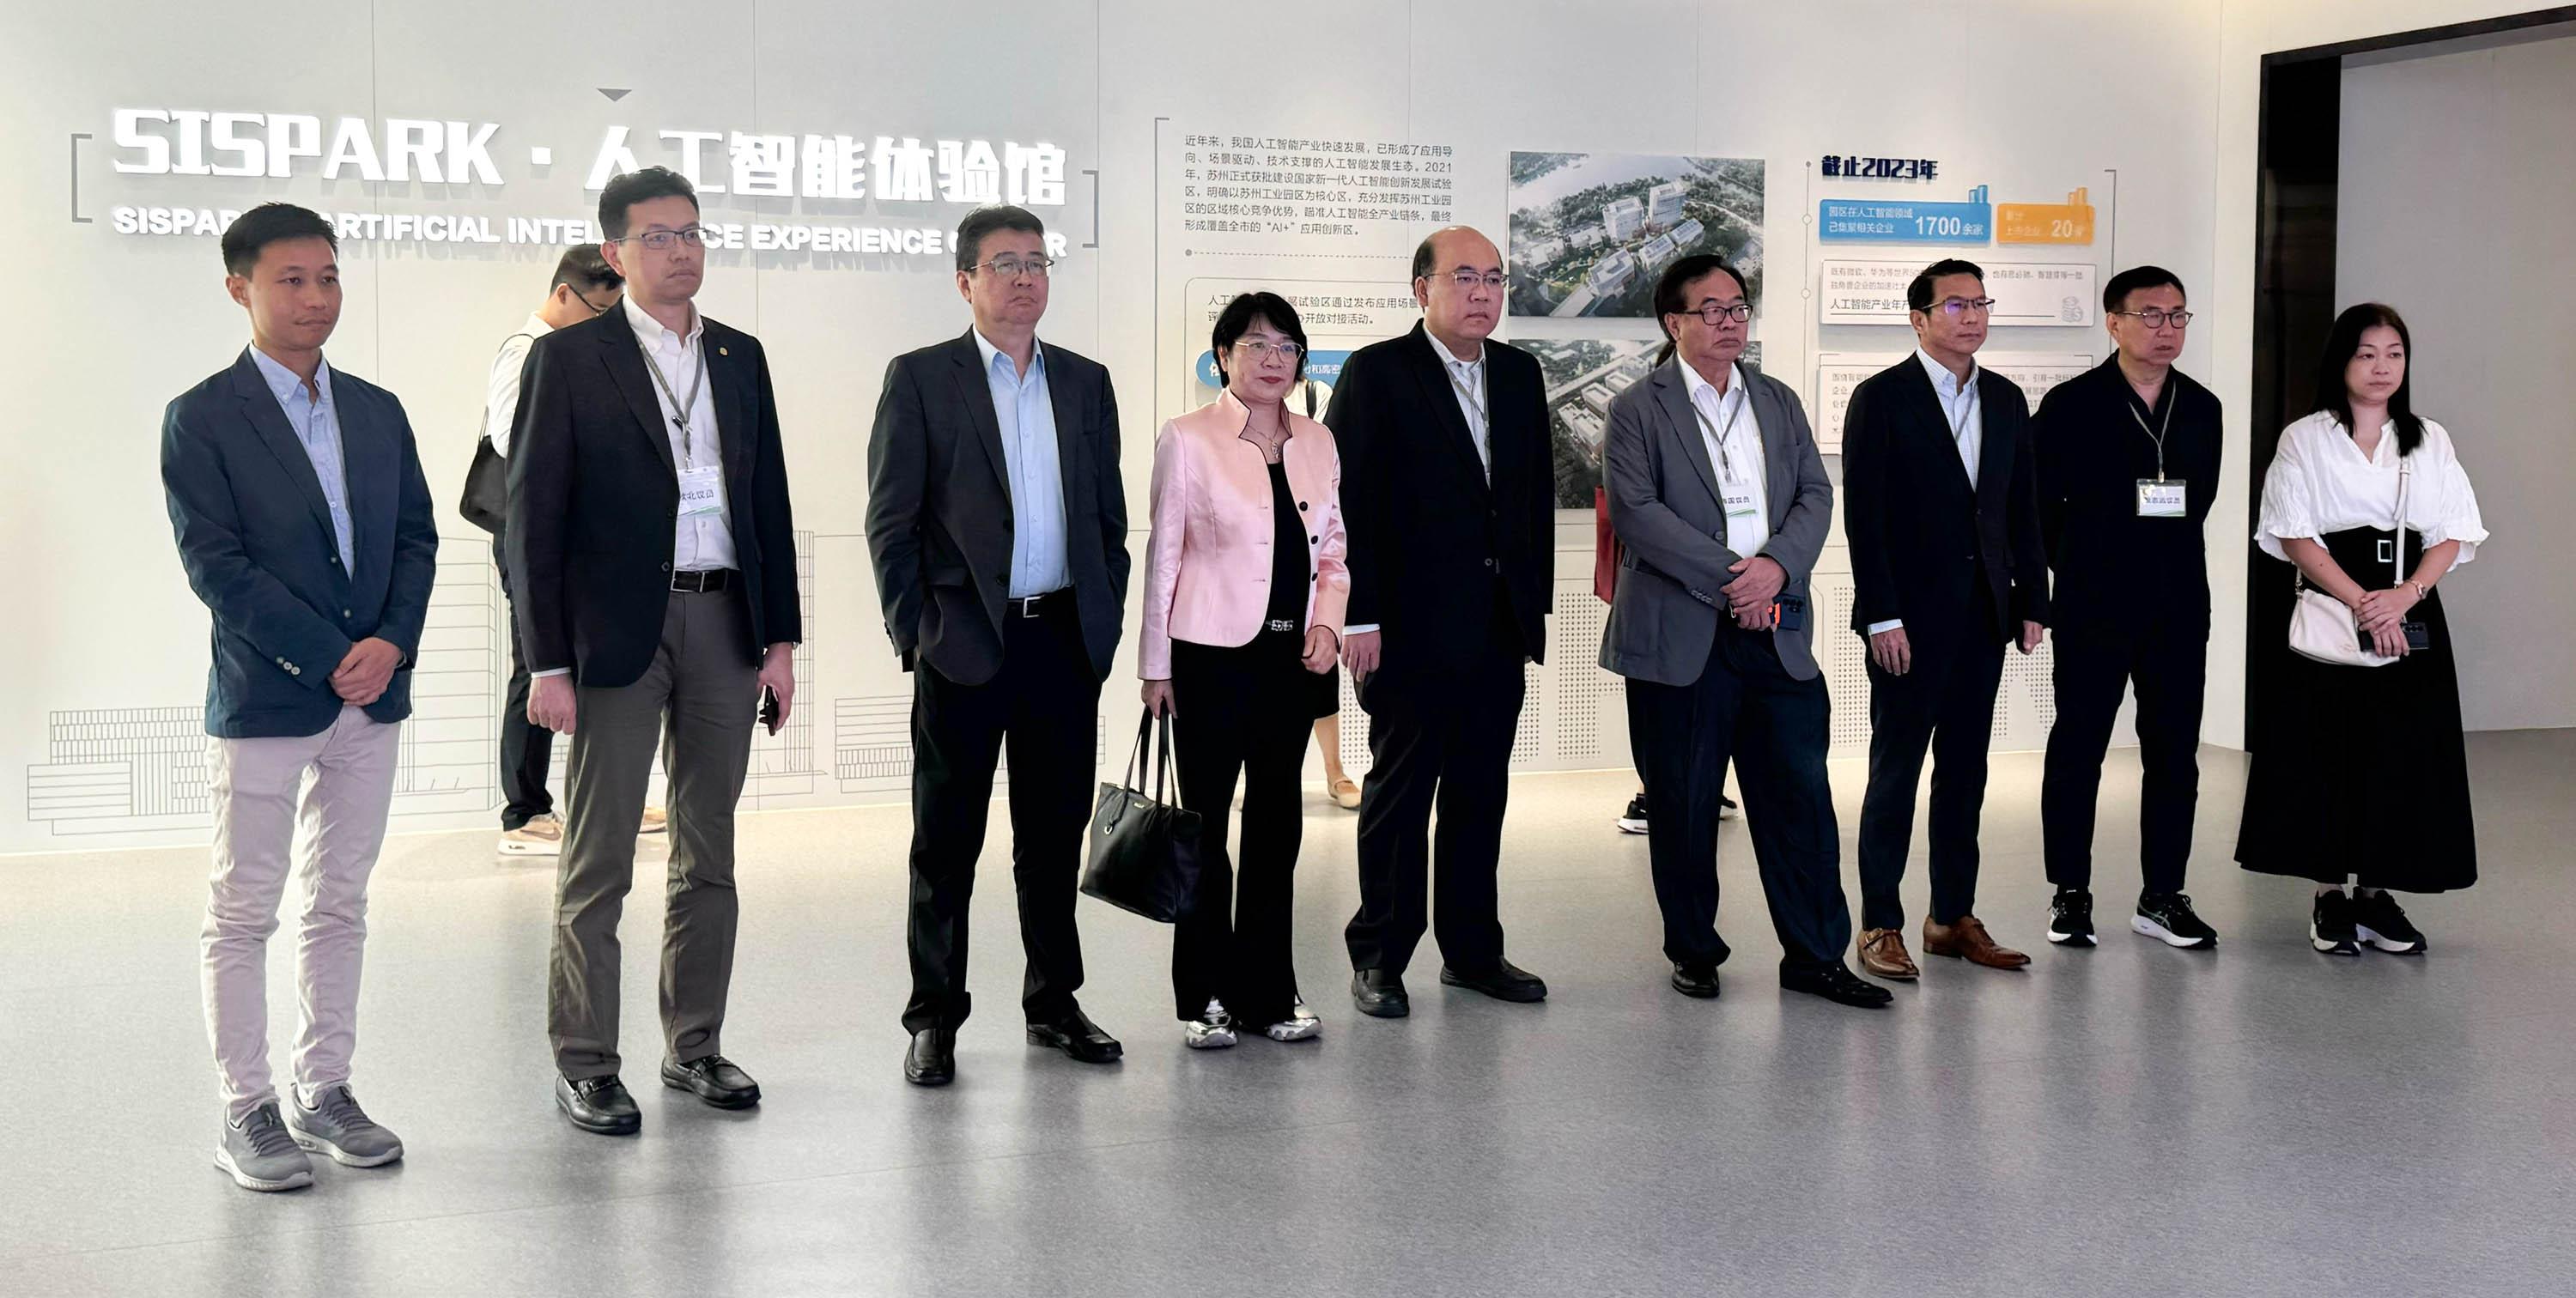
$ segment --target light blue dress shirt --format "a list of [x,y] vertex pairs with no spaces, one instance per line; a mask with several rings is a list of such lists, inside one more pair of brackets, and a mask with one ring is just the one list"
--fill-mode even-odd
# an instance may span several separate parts
[[1042,352],[1035,350],[1028,375],[1020,375],[1013,360],[977,331],[973,335],[983,358],[1003,448],[1014,519],[1009,596],[1020,599],[1063,589],[1070,584],[1062,474],[1057,430]]
[[316,400],[299,376],[254,346],[250,351],[309,460],[327,503],[344,576],[354,574],[353,522],[348,497],[341,432],[331,391],[331,374],[326,360],[318,362],[314,383],[320,394]]

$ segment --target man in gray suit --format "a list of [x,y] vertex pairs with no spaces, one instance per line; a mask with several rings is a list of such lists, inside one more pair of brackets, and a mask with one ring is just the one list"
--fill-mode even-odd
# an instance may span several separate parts
[[1727,764],[1735,757],[1759,873],[1783,949],[1781,986],[1858,1007],[1885,1006],[1892,994],[1855,976],[1844,963],[1852,926],[1839,875],[1839,838],[1825,768],[1830,700],[1811,651],[1810,574],[1829,532],[1833,492],[1799,401],[1790,387],[1741,362],[1752,309],[1742,277],[1715,255],[1683,257],[1664,273],[1654,294],[1668,361],[1613,400],[1605,439],[1604,468],[1611,525],[1624,550],[1600,658],[1601,667],[1627,678],[1631,741],[1650,805],[1649,851],[1674,988],[1691,997],[1718,996],[1717,967],[1730,953],[1716,929],[1718,823]]

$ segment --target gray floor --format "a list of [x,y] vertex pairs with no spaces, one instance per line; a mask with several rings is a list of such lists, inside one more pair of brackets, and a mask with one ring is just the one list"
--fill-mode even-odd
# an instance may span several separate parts
[[[652,1086],[655,915],[628,917],[626,1035],[647,1128],[624,1142],[573,1133],[550,1109],[541,1010],[551,867],[494,858],[487,833],[398,838],[376,876],[358,1091],[411,1148],[392,1170],[320,1169],[316,1188],[283,1197],[242,1193],[208,1163],[215,1110],[195,982],[201,851],[0,860],[0,1002],[15,1097],[0,1114],[0,1291],[12,1294],[1772,1294],[2569,1293],[2576,1172],[2576,968],[2559,945],[2576,898],[2562,848],[2576,831],[2576,731],[2474,737],[2484,884],[2411,907],[2436,947],[2430,958],[2329,961],[2304,944],[2305,888],[2230,864],[2242,759],[2208,752],[2194,895],[2226,941],[2217,954],[2174,952],[2119,931],[2089,954],[2044,949],[2034,756],[2000,759],[1989,806],[1984,913],[2000,937],[2036,952],[2026,975],[1938,963],[1886,1013],[1783,997],[1739,825],[1725,839],[1726,930],[1737,949],[1720,1002],[1689,1002],[1664,987],[1642,843],[1608,827],[1629,786],[1621,774],[1527,777],[1516,783],[1503,896],[1515,959],[1551,980],[1546,1006],[1511,1007],[1438,987],[1425,954],[1409,1022],[1365,1021],[1349,1009],[1337,930],[1353,904],[1351,817],[1314,803],[1297,916],[1304,983],[1328,1024],[1320,1043],[1186,1053],[1168,1014],[1166,931],[1086,901],[1087,1007],[1130,1047],[1122,1067],[1093,1069],[1024,1046],[1016,1026],[1017,955],[1007,870],[990,866],[978,904],[980,1013],[961,1042],[959,1085],[924,1093],[900,1081],[902,809],[756,815],[745,822],[744,935],[727,1048],[768,1091],[758,1112],[722,1115]],[[2134,885],[2134,759],[2115,754],[2107,784],[2101,892],[2112,919]],[[1861,775],[1837,764],[1847,857]],[[292,992],[273,958],[281,1065]]]

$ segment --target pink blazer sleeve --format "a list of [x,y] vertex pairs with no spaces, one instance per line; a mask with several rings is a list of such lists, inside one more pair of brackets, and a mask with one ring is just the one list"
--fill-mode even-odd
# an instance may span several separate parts
[[1150,528],[1138,663],[1140,679],[1167,680],[1171,677],[1172,636],[1169,625],[1190,513],[1191,484],[1184,437],[1174,421],[1167,421],[1157,437],[1150,491]]
[[1342,636],[1350,588],[1350,576],[1347,564],[1348,537],[1342,513],[1340,496],[1341,463],[1335,446],[1326,526],[1316,556],[1316,583],[1311,624],[1332,629],[1337,640]]

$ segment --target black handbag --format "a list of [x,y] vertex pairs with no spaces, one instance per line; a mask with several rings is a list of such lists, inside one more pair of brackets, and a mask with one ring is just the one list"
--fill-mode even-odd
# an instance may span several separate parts
[[1194,900],[1200,870],[1198,852],[1202,817],[1177,805],[1180,789],[1171,769],[1171,724],[1168,716],[1160,720],[1160,751],[1153,757],[1155,787],[1150,798],[1138,782],[1140,764],[1153,747],[1156,720],[1149,711],[1140,718],[1136,744],[1120,784],[1101,783],[1088,837],[1088,861],[1079,886],[1083,893],[1156,922],[1171,923],[1188,913]]
[[502,532],[507,508],[507,462],[495,449],[487,434],[479,439],[474,459],[466,476],[459,510],[466,521],[495,536]]

